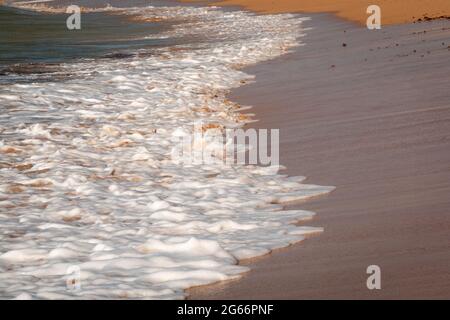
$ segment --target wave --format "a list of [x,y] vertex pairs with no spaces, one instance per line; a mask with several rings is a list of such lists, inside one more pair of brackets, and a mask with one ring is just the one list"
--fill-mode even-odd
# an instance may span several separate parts
[[[239,107],[226,99],[226,92],[254,78],[242,71],[242,67],[277,57],[300,45],[303,19],[291,14],[261,16],[239,11],[228,12],[214,7],[149,7],[128,9],[122,13],[144,19],[178,19],[183,22],[161,36],[202,38],[208,41],[158,49],[149,54],[143,49],[121,59],[100,59],[60,64],[61,72],[77,76],[57,81],[7,84],[0,87],[1,114],[0,119],[0,242],[0,294],[2,298],[65,299],[180,299],[185,297],[184,289],[238,277],[249,269],[238,264],[239,260],[259,256],[303,240],[306,234],[320,231],[320,228],[298,227],[291,223],[312,218],[315,213],[299,210],[283,210],[283,202],[304,199],[329,192],[334,188],[302,184],[303,178],[274,174],[258,166],[211,164],[181,166],[170,159],[176,130],[192,132],[194,123],[200,121],[212,127],[234,128],[243,126],[249,119],[239,114]],[[73,270],[77,270],[77,279],[73,282]]]

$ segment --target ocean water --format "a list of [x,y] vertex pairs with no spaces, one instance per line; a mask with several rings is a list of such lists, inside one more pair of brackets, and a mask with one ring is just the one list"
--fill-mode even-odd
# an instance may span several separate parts
[[131,23],[120,16],[94,12],[83,14],[82,30],[67,31],[66,24],[67,14],[46,14],[27,10],[23,10],[5,7],[0,7],[0,64],[50,62],[58,62],[83,57],[96,57],[107,54],[113,51],[126,50],[131,51],[137,48],[165,45],[169,45],[173,43],[165,43],[164,39],[152,38],[151,36],[168,29],[163,22],[141,23]]
[[[171,46],[181,43],[184,39],[166,38],[157,35],[172,28],[173,24],[167,21],[135,22],[126,19],[121,15],[114,15],[96,11],[84,13],[82,17],[82,30],[69,31],[66,27],[66,20],[69,15],[64,13],[49,13],[10,7],[0,6],[0,76],[0,83],[9,82],[13,79],[25,81],[27,79],[46,79],[48,74],[57,70],[58,63],[91,58],[118,58],[133,54],[138,49],[147,49]],[[24,74],[28,77],[19,77]]]
[[[303,240],[305,235],[321,229],[295,226],[292,222],[313,218],[314,213],[300,210],[283,210],[283,204],[329,192],[334,188],[302,184],[303,177],[288,177],[259,166],[229,165],[219,163],[182,165],[172,161],[172,151],[180,134],[192,133],[195,123],[199,121],[216,128],[239,128],[247,122],[239,113],[240,107],[226,99],[226,92],[254,78],[240,70],[245,66],[277,57],[300,45],[303,19],[291,14],[259,16],[246,12],[209,7],[163,6],[159,3],[153,6],[119,8],[114,6],[92,10],[86,18],[86,28],[103,23],[110,26],[109,30],[91,30],[68,41],[64,31],[58,31],[59,15],[40,12],[35,20],[33,14],[6,11],[8,16],[22,14],[39,26],[37,34],[9,37],[8,48],[2,47],[3,66],[32,64],[27,72],[4,71],[0,78],[0,194],[0,297],[24,299],[183,299],[187,288],[238,277],[249,269],[238,264],[239,260],[258,256]],[[128,20],[120,31],[115,22]],[[47,46],[31,39],[47,41]],[[14,50],[22,51],[20,55],[13,55]],[[46,40],[48,34],[58,35]],[[31,48],[23,47],[28,40]],[[41,12],[52,10],[40,7]]]

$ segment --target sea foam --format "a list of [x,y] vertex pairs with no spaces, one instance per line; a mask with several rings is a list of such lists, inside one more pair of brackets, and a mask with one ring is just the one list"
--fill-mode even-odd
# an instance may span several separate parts
[[[93,298],[170,299],[184,298],[186,288],[239,277],[248,268],[238,265],[238,260],[258,256],[303,240],[305,235],[321,229],[294,226],[293,222],[310,219],[314,213],[300,210],[283,210],[283,202],[298,200],[329,192],[332,188],[302,184],[302,178],[267,173],[258,166],[208,164],[188,166],[174,163],[171,159],[174,137],[181,131],[191,133],[195,120],[235,128],[243,125],[235,104],[224,98],[227,91],[253,78],[239,70],[245,66],[282,55],[300,44],[302,18],[290,14],[261,16],[239,11],[225,12],[218,8],[148,7],[115,10],[134,18],[178,21],[175,28],[160,36],[198,39],[195,43],[150,51],[140,50],[134,56],[123,59],[85,60],[61,66],[61,72],[73,75],[64,80],[4,85],[0,87],[1,112],[0,120],[0,297],[5,298],[32,299],[89,299]],[[79,270],[76,290],[67,286],[74,266]]]

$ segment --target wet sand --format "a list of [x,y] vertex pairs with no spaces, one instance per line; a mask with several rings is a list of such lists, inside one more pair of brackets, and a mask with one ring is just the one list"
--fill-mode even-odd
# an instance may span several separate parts
[[[328,196],[300,204],[300,208],[317,212],[317,217],[307,224],[326,228],[324,233],[289,248],[277,251],[260,259],[242,262],[253,270],[237,281],[190,289],[191,299],[341,299],[450,298],[450,40],[450,21],[444,20],[386,27],[379,31],[371,31],[326,14],[317,14],[305,25],[313,28],[303,40],[307,45],[279,59],[255,66],[245,71],[256,75],[256,82],[234,91],[229,98],[244,105],[253,105],[258,119],[257,128],[281,128],[281,163],[287,166],[289,175],[305,175],[310,183],[336,186],[337,190]],[[383,290],[369,291],[366,286],[366,268],[373,264],[381,266]]]
[[[261,13],[311,12],[312,13],[333,12],[339,17],[365,24],[369,15],[366,12],[368,6],[375,4],[381,8],[382,20],[382,24],[395,24],[408,22],[412,22],[425,16],[430,17],[434,17],[443,15],[450,16],[450,1],[446,0],[379,0],[375,2],[371,0],[347,0],[343,1],[321,0],[219,0],[211,1],[212,4],[217,5],[234,6],[238,5],[250,10]],[[207,2],[203,0],[182,0],[192,2]]]

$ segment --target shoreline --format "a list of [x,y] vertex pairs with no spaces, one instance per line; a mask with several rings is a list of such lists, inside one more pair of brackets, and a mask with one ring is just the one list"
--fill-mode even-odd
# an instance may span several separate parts
[[[286,209],[310,210],[318,214],[312,221],[313,227],[325,227],[325,232],[299,246],[293,245],[253,259],[244,259],[250,252],[268,252],[271,248],[264,247],[264,241],[272,241],[272,248],[278,248],[281,234],[270,228],[261,234],[270,238],[243,245],[229,256],[224,253],[221,258],[233,260],[229,267],[244,272],[249,265],[251,270],[241,280],[191,288],[192,298],[248,299],[315,298],[414,298],[415,288],[427,297],[447,298],[450,292],[449,274],[450,249],[446,247],[447,232],[450,227],[449,211],[450,174],[446,166],[450,161],[450,141],[447,131],[450,121],[448,85],[450,77],[446,69],[450,47],[450,20],[387,27],[380,31],[371,31],[329,14],[309,14],[313,19],[303,24],[308,28],[305,44],[292,52],[264,62],[257,59],[242,71],[256,76],[256,81],[232,90],[228,98],[243,106],[252,105],[260,122],[249,125],[257,129],[281,128],[281,164],[286,165],[289,176],[308,176],[307,183],[338,186],[337,192],[312,198],[295,205],[286,205]],[[248,185],[240,182],[231,186],[224,185],[219,196],[220,210],[225,199],[229,202],[231,217],[236,218],[236,199],[253,200],[254,189],[233,193],[236,189]],[[125,136],[136,131],[136,124],[130,124],[130,131],[106,126],[101,127],[100,136],[92,139],[111,149],[126,147],[131,151],[135,142],[130,140],[112,144],[101,138]],[[369,292],[365,287],[365,267],[375,263],[381,265],[383,272],[383,292]],[[150,206],[138,207],[148,213],[148,208],[154,211],[154,219],[160,221],[159,211],[180,203],[185,207],[189,196],[183,194],[168,201],[155,197]],[[131,165],[117,163],[108,176],[88,176],[94,180],[111,179],[139,183],[143,177],[123,174]],[[108,84],[115,82],[120,93],[122,82],[138,87],[144,80],[136,77],[146,70],[144,64],[131,79],[127,71],[111,79],[98,78]],[[164,248],[170,255],[187,249],[151,239],[140,247],[143,254]],[[81,210],[64,212],[63,221],[69,223],[90,217]],[[276,213],[258,219],[264,222],[279,219],[281,228],[296,229]],[[293,42],[296,34],[288,22],[273,38],[287,30],[286,47]],[[180,82],[188,78],[200,88],[211,80],[180,73]],[[136,115],[121,114],[121,118],[107,120],[120,126],[136,120]],[[51,131],[39,124],[33,128],[49,136],[60,136],[64,125]],[[252,185],[271,196],[271,189],[263,178]],[[161,216],[169,226],[182,215],[184,219],[188,216],[168,211],[171,216]],[[186,240],[188,251],[194,253],[205,244]],[[250,44],[261,52],[269,46],[260,44],[271,36]],[[130,104],[131,111],[148,120],[146,109],[139,110]],[[217,176],[196,172],[195,183],[202,176],[209,182]],[[121,95],[115,98],[118,114],[124,112]],[[5,154],[21,153],[23,149],[8,147],[2,149]],[[4,258],[14,260],[21,254],[12,250]],[[6,190],[18,194],[26,191],[25,186]],[[230,82],[239,83],[239,74],[230,73]],[[248,217],[254,218],[258,208],[249,208]],[[200,233],[209,222],[195,223]],[[19,164],[25,171],[33,168],[34,164]],[[112,64],[103,66],[105,71],[117,71]],[[142,92],[137,90],[129,93],[132,100]],[[105,91],[106,103],[111,104],[110,91]],[[142,174],[144,168],[137,166],[132,173]],[[223,275],[213,274],[210,279],[226,279]],[[86,96],[97,97],[98,90],[94,89]],[[262,25],[251,34],[256,35],[267,25]],[[8,95],[6,99],[17,101],[18,96]],[[218,78],[226,77],[218,66]],[[61,93],[76,92],[62,87]],[[232,193],[232,197],[222,199],[221,195]],[[235,241],[239,234],[229,236],[229,240]],[[45,258],[49,252],[35,252]],[[249,232],[242,232],[243,239],[249,237]],[[144,128],[155,125],[141,122]],[[91,105],[85,104],[87,112],[92,110]],[[233,227],[225,222],[220,228]],[[136,221],[129,219],[130,226],[135,226]],[[238,49],[249,44],[245,40]],[[48,97],[55,96],[50,88]],[[153,165],[156,160],[145,158]],[[127,159],[122,153],[117,159]],[[275,44],[272,49],[284,48]],[[206,57],[202,66],[210,62]],[[36,186],[50,186],[52,182]],[[244,60],[249,55],[241,52]],[[78,196],[68,191],[67,196]],[[160,105],[167,106],[167,99]],[[179,177],[177,172],[170,177]]]
[[[282,203],[328,192],[330,188],[300,184],[300,178],[289,179],[257,166],[227,165],[222,162],[191,162],[196,152],[208,144],[218,151],[224,149],[204,137],[200,142],[190,140],[199,132],[220,127],[239,127],[247,122],[247,118],[237,113],[236,105],[225,99],[225,93],[252,78],[234,67],[253,65],[279,56],[297,45],[297,35],[302,32],[301,20],[293,20],[291,15],[260,16],[241,11],[224,14],[223,10],[175,6],[162,8],[130,9],[127,14],[139,13],[146,20],[163,15],[179,21],[179,27],[157,33],[157,38],[184,38],[192,44],[184,49],[167,47],[160,51],[144,50],[137,55],[102,60],[85,60],[64,66],[66,72],[74,75],[74,81],[60,81],[56,78],[16,86],[14,81],[2,87],[0,98],[5,104],[4,133],[0,151],[4,157],[0,167],[5,173],[0,186],[1,206],[9,213],[0,216],[3,228],[0,269],[3,273],[2,289],[4,298],[33,299],[76,299],[61,281],[61,274],[67,274],[68,263],[77,267],[89,289],[82,294],[87,299],[126,298],[179,299],[184,297],[184,290],[192,286],[234,278],[249,269],[237,265],[237,260],[261,255],[302,240],[311,228],[298,229],[289,222],[312,216],[308,211],[280,211]],[[36,281],[16,276],[25,272],[31,277],[38,276]],[[183,152],[187,141],[192,151]],[[116,289],[104,291],[104,284]],[[204,40],[204,34],[217,35]],[[200,121],[204,122],[201,128],[195,126]]]
[[[304,14],[313,13],[328,13],[336,15],[338,17],[364,25],[369,15],[366,13],[368,6],[376,4],[369,0],[351,0],[338,2],[327,0],[278,0],[276,4],[273,0],[213,0],[209,1],[201,0],[179,0],[183,2],[200,3],[209,3],[210,5],[227,6],[239,6],[245,9],[262,14],[291,13],[300,13]],[[380,0],[375,3],[381,8],[382,20],[383,25],[387,25],[413,22],[426,17],[433,18],[443,16],[450,18],[450,3],[445,0],[430,0],[426,1],[412,0],[400,0],[394,1],[384,0]]]
[[[288,175],[306,175],[309,182],[337,186],[337,190],[329,195],[302,203],[300,208],[318,213],[310,225],[324,227],[324,233],[305,242],[241,264],[252,268],[241,280],[189,289],[189,299],[305,299],[448,298],[450,294],[449,270],[450,250],[445,245],[450,224],[449,209],[450,175],[444,165],[450,161],[450,144],[445,128],[450,122],[449,96],[444,85],[450,78],[442,69],[448,59],[450,24],[447,20],[387,27],[379,32],[372,32],[327,14],[316,14],[305,26],[313,27],[303,39],[306,45],[283,57],[245,69],[249,73],[256,76],[256,82],[234,90],[228,98],[242,105],[253,105],[258,121],[253,128],[281,128],[281,164],[286,165]],[[374,263],[381,266],[383,274],[383,290],[371,291],[366,288],[366,268]]]

